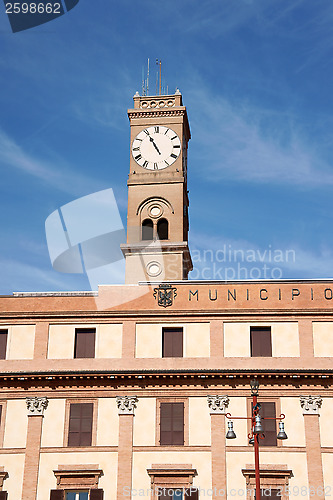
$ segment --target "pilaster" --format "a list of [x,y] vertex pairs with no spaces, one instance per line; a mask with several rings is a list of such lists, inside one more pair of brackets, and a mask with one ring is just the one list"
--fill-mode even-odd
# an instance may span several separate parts
[[300,396],[300,402],[303,413],[304,419],[306,450],[308,474],[308,482],[309,490],[313,499],[322,499],[324,494],[324,488],[323,471],[321,453],[320,426],[319,425],[319,410],[322,404],[322,398],[319,396]]
[[132,471],[133,449],[133,422],[135,409],[137,405],[138,398],[135,396],[116,397],[119,417],[119,430],[118,453],[117,491],[117,500],[123,500],[126,491],[129,499],[130,500],[131,495],[128,495],[128,490],[132,488]]
[[226,451],[225,428],[225,416],[229,402],[229,397],[226,395],[221,396],[217,395],[213,396],[209,395],[207,397],[208,406],[211,417],[211,442],[212,476],[212,485],[213,493],[212,498],[227,498],[226,467]]
[[48,399],[45,397],[27,397],[26,401],[28,413],[28,422],[27,437],[25,459],[23,481],[22,497],[25,500],[36,500],[37,492],[39,466],[42,428],[44,413],[48,405]]

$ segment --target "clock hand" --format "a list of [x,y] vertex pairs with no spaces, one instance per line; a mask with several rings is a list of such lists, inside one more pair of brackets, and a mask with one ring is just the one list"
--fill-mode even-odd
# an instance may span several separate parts
[[154,147],[159,154],[161,155],[161,154],[153,138],[151,137],[149,137],[150,141],[151,142],[152,142]]

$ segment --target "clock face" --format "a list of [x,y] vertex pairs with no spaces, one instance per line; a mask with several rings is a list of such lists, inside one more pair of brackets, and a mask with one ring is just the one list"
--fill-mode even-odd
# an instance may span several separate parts
[[175,162],[178,157],[179,157],[181,149],[181,142],[177,134],[172,129],[162,126],[152,126],[141,131],[134,140],[132,146],[132,154],[134,159],[140,166],[149,170],[160,170],[166,168]]

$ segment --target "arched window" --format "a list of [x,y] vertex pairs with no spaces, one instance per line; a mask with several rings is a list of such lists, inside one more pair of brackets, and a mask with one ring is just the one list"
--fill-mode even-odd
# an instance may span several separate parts
[[165,219],[160,219],[157,224],[157,233],[160,240],[167,240],[168,238],[168,221]]
[[145,219],[142,224],[142,240],[153,240],[153,222],[149,219]]

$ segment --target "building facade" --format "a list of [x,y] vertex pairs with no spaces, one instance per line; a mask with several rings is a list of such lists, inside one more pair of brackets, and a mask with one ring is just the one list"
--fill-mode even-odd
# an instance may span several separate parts
[[[252,404],[250,381],[255,377],[259,382],[259,399],[264,426],[264,437],[260,444],[260,468],[261,484],[271,498],[325,498],[333,495],[333,434],[330,427],[333,415],[332,369],[333,347],[333,281],[199,282],[186,280],[192,265],[188,244],[187,147],[190,134],[186,111],[179,92],[173,96],[134,96],[134,109],[129,110],[131,129],[131,156],[129,181],[128,238],[122,249],[126,259],[126,284],[121,286],[100,286],[97,292],[21,293],[0,297],[0,500],[113,500],[141,498],[152,499],[254,498],[254,448],[249,442],[251,427],[250,418]],[[278,416],[283,415],[288,440],[277,440]],[[232,417],[237,438],[226,440],[226,432]]]

